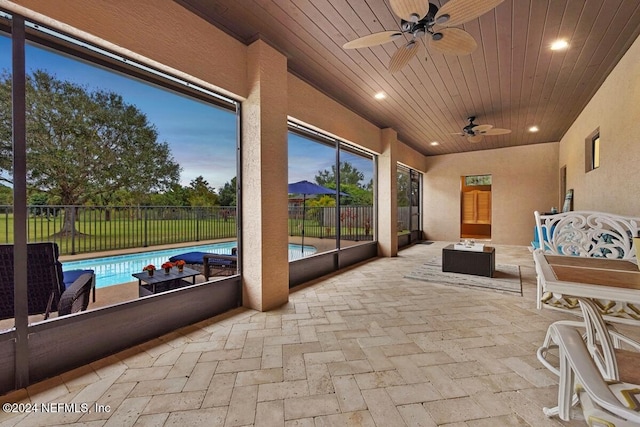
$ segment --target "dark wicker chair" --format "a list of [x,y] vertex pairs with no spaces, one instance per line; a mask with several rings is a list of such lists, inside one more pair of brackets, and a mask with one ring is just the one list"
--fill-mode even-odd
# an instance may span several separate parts
[[229,276],[237,274],[237,255],[204,254],[203,257],[203,273],[205,280],[209,280],[210,277],[217,276]]
[[[90,293],[95,285],[95,275],[89,271],[79,275],[75,281],[65,288],[62,266],[58,260],[59,252],[57,244],[51,242],[28,244],[27,251],[28,315],[44,314],[44,320],[49,317],[50,312],[57,311],[59,316],[85,310],[89,303]],[[0,319],[14,318],[14,262],[13,245],[0,245]]]

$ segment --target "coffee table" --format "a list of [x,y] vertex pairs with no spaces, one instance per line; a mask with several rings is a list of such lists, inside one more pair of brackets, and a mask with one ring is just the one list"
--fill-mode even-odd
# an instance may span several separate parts
[[442,272],[449,272],[476,275],[480,276],[493,277],[495,270],[495,247],[484,246],[482,251],[468,250],[463,250],[455,249],[453,243],[443,248],[442,253]]
[[[169,273],[165,273],[164,269],[159,269],[154,272],[153,276],[151,276],[145,271],[132,274],[132,276],[138,279],[139,286],[143,287],[152,293],[156,293],[158,288],[162,289],[163,291],[191,284],[195,284],[195,278],[200,272],[194,269],[184,267],[182,272],[178,271],[177,267],[172,267]],[[186,279],[190,278],[192,279],[190,284]]]

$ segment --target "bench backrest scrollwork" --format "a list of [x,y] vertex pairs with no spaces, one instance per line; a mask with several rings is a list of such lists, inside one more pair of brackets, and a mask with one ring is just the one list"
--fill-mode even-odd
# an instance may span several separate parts
[[636,258],[636,253],[633,243],[633,237],[640,237],[640,218],[626,217],[608,213],[589,211],[574,211],[563,213],[545,215],[537,211],[534,213],[536,222],[536,231],[540,247],[545,253],[557,255],[567,255],[591,257],[599,257],[619,259],[631,259]]

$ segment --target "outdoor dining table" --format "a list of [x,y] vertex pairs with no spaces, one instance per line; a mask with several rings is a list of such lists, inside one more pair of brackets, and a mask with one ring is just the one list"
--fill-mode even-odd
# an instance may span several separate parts
[[553,293],[586,298],[621,301],[634,304],[640,304],[640,271],[636,263],[628,260],[571,256],[545,255],[536,257],[545,283],[545,290]]

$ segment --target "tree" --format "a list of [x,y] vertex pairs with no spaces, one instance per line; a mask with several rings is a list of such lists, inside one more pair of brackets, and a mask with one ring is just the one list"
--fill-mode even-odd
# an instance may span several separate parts
[[237,206],[237,195],[236,191],[237,187],[237,182],[236,177],[233,177],[230,182],[225,183],[224,186],[219,189],[219,202],[221,206]]
[[398,170],[397,175],[397,205],[400,207],[404,207],[409,206],[409,187],[410,183],[409,178],[409,173]]
[[[373,181],[371,180],[366,184],[361,183],[364,179],[364,174],[348,162],[340,162],[340,191],[349,195],[340,198],[341,205],[373,205]],[[336,189],[336,169],[334,164],[330,170],[319,171],[315,178],[317,184],[333,189]]]
[[[120,94],[101,90],[92,91],[75,83],[58,79],[42,70],[38,70],[27,76],[26,89],[27,139],[27,185],[58,199],[62,205],[83,205],[94,195],[101,194],[108,195],[124,187],[139,201],[143,201],[151,193],[165,190],[179,180],[180,168],[171,155],[167,142],[159,142],[156,127],[149,123],[145,114],[132,105],[126,103]],[[64,225],[58,234],[65,235],[74,231],[73,209],[64,209]],[[0,81],[0,95],[10,94],[11,79],[5,72]],[[0,117],[0,139],[7,133],[5,117]],[[3,107],[11,100],[2,98],[0,103]],[[0,164],[0,168],[10,171],[6,164]],[[3,141],[0,150],[7,150]]]
[[[354,166],[347,162],[340,162],[340,180],[341,184],[347,184],[360,185],[360,181],[364,180],[364,174],[356,169]],[[317,184],[330,188],[335,188],[336,182],[336,169],[335,165],[332,165],[330,170],[319,171],[315,178]]]
[[364,206],[373,205],[373,194],[372,190],[364,188],[360,186],[351,184],[341,184],[341,192],[348,194],[348,196],[342,196],[340,201],[342,205],[355,205]]
[[202,176],[199,176],[190,182],[188,199],[191,206],[212,206],[218,204],[218,196],[215,191]]
[[0,205],[12,205],[13,201],[13,191],[11,188],[4,185],[0,184]]
[[189,187],[185,187],[175,183],[168,191],[151,195],[149,204],[156,206],[190,206],[189,198],[191,191]]

